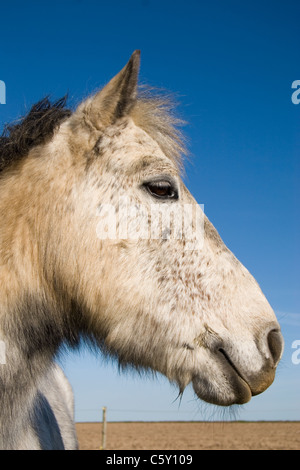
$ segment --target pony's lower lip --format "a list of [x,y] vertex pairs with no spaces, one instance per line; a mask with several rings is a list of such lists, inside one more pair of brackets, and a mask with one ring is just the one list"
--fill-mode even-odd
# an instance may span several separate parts
[[[212,360],[218,364],[219,376],[212,380],[210,379],[209,375],[198,375],[193,378],[193,388],[198,397],[206,402],[220,406],[229,406],[237,404],[240,405],[249,402],[253,395],[250,385],[241,374],[224,349],[219,348],[214,350]],[[224,382],[224,377],[226,378]]]
[[196,394],[200,399],[212,404],[225,407],[233,405],[240,405],[249,402],[252,396],[251,390],[247,383],[239,376],[234,372],[230,372],[227,370],[226,376],[229,380],[230,384],[230,389],[225,391],[221,387],[213,388],[209,379],[200,376],[193,379],[193,387]]

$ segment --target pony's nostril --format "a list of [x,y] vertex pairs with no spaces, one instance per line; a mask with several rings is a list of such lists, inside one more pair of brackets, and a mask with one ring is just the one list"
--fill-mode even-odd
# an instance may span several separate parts
[[268,346],[272,356],[274,363],[276,366],[281,357],[283,349],[283,339],[281,334],[279,330],[275,329],[272,329],[268,334],[267,338]]

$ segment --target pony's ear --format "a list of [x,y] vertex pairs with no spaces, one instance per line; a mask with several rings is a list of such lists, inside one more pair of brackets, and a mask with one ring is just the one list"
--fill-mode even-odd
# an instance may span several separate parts
[[136,100],[137,92],[137,86],[140,61],[140,50],[135,50],[126,66],[100,91],[91,99],[85,108],[85,111],[88,115],[89,119],[96,128],[109,125],[116,121],[118,119],[127,115]]

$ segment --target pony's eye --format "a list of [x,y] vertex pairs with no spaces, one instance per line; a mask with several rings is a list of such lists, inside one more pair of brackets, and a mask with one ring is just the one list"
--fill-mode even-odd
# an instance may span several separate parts
[[178,199],[178,192],[176,188],[168,181],[162,180],[160,181],[154,181],[145,183],[144,186],[152,196],[153,196],[160,199]]

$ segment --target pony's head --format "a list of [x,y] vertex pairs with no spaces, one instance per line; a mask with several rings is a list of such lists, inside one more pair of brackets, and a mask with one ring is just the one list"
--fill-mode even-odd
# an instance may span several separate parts
[[107,351],[119,358],[120,363],[158,371],[177,383],[182,391],[191,382],[199,398],[220,405],[240,404],[249,401],[252,395],[260,394],[272,383],[283,346],[280,330],[273,311],[254,278],[229,250],[181,180],[181,158],[184,146],[168,101],[163,98],[137,92],[139,54],[136,50],[127,64],[102,90],[82,103],[71,115],[67,113],[56,128],[50,140],[30,149],[28,157],[17,163],[18,167],[7,173],[7,177],[23,180],[22,194],[18,196],[19,217],[25,220],[30,243],[19,262],[19,272],[26,268],[31,277],[26,288],[48,299],[54,310],[53,323],[61,325],[60,329],[69,341],[81,335],[91,338]]

